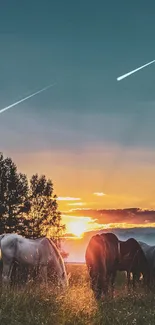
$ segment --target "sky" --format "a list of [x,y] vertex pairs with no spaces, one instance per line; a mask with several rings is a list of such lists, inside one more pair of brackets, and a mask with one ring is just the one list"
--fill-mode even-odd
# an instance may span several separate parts
[[[57,82],[55,86],[0,115],[0,150],[7,156],[11,156],[20,171],[26,173],[29,177],[34,173],[45,174],[52,179],[57,196],[63,198],[68,197],[81,200],[59,200],[59,206],[66,219],[66,223],[73,222],[78,208],[86,208],[83,217],[90,217],[89,210],[106,209],[122,209],[130,207],[137,207],[149,209],[155,209],[155,202],[154,198],[155,188],[154,180],[155,174],[155,130],[154,126],[155,112],[154,108],[155,102],[155,63],[148,67],[117,83],[117,77],[150,61],[155,59],[155,1],[131,1],[127,3],[122,0],[118,1],[60,1],[43,1],[37,0],[23,2],[2,0],[0,14],[0,109],[5,107],[52,83]],[[105,194],[101,196],[95,195],[96,191]],[[113,218],[109,216],[109,223],[113,223]]]

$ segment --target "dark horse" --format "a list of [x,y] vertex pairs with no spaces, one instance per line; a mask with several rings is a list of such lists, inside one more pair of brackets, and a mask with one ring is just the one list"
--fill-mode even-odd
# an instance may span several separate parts
[[139,244],[135,239],[131,238],[126,241],[119,241],[117,237],[112,233],[105,233],[93,236],[90,240],[86,250],[85,258],[90,278],[91,283],[91,287],[94,293],[95,299],[100,299],[102,294],[107,295],[110,283],[111,287],[113,296],[114,283],[117,271],[127,271],[128,287],[129,288],[130,281],[130,275],[132,272],[133,278],[133,288],[135,285],[135,280],[139,281],[140,276],[142,273],[144,280],[144,284],[149,285],[149,267],[145,256]]
[[126,271],[127,273],[127,282],[128,288],[129,290],[130,282],[130,277],[132,273],[133,279],[133,288],[135,288],[135,283],[139,281],[141,273],[143,276],[144,281],[144,285],[150,286],[149,285],[149,266],[147,260],[143,251],[139,244],[134,238],[131,238],[125,241],[119,241],[119,248],[120,252],[119,256],[120,256],[118,267],[119,272],[120,271]]
[[118,238],[112,233],[106,233],[105,234],[97,235],[93,236],[90,240],[86,250],[85,257],[86,262],[90,278],[91,283],[91,287],[94,293],[95,299],[100,299],[102,294],[107,295],[109,287],[109,283],[111,283],[112,291],[113,295],[114,283],[118,266],[119,257],[118,242]]

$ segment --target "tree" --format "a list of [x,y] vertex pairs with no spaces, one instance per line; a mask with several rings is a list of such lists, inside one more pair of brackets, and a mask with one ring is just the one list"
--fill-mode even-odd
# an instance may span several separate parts
[[30,183],[29,198],[30,206],[30,210],[29,215],[25,218],[24,225],[25,223],[25,228],[24,232],[27,237],[36,238],[43,236],[49,237],[55,240],[58,247],[59,239],[63,232],[65,228],[65,226],[61,224],[61,215],[59,211],[58,212],[58,207],[56,199],[57,197],[53,193],[53,184],[51,180],[47,180],[45,175],[39,176],[36,174],[31,177]]
[[13,162],[11,158],[5,158],[1,152],[0,155],[0,233],[10,233],[15,232],[29,238],[37,238],[43,236],[49,237],[53,239],[58,247],[61,248],[61,242],[60,238],[66,228],[62,223],[60,212],[58,210],[57,197],[53,193],[53,185],[52,181],[46,179],[45,175],[39,177],[38,174],[33,175],[30,180],[30,184],[28,184],[27,175],[17,172],[17,167]]
[[29,206],[27,202],[28,196],[28,183],[26,175],[18,172],[17,167],[13,162],[11,158],[5,158],[1,152],[0,155],[0,233],[7,232],[20,232],[22,227],[21,221],[19,216],[21,212],[28,212]]

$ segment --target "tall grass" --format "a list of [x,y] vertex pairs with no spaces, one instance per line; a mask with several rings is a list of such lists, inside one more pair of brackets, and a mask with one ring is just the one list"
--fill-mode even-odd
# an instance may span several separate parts
[[139,324],[155,325],[155,299],[153,294],[146,295],[142,290],[135,294],[127,294],[124,283],[124,276],[119,274],[117,278],[116,295],[115,299],[101,302],[100,304],[97,304],[89,287],[89,280],[86,268],[84,265],[67,265],[68,271],[70,271],[72,275],[70,281],[70,285],[67,291],[63,294],[51,286],[46,291],[45,287],[39,287],[30,285],[25,288],[11,290],[0,292],[0,324],[5,325],[75,325],[87,324],[90,325],[109,325]]

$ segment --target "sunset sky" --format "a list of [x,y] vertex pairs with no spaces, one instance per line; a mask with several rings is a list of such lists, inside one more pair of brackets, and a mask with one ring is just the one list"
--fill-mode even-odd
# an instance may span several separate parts
[[[33,92],[52,83],[57,82],[54,87],[7,111],[0,115],[0,151],[14,160],[20,171],[26,173],[29,177],[34,173],[45,174],[53,181],[56,194],[59,198],[59,207],[68,226],[68,232],[76,232],[76,221],[83,231],[99,228],[101,224],[115,223],[115,219],[111,213],[105,223],[104,215],[100,224],[94,214],[88,212],[93,210],[135,208],[155,209],[155,68],[154,64],[117,83],[117,77],[154,59],[155,59],[155,4],[154,0],[136,2],[132,0],[128,2],[121,0],[108,2],[87,0],[83,1],[60,0],[54,1],[29,1],[23,2],[16,0],[15,2],[7,1],[1,1],[0,19],[0,109],[17,101]],[[144,221],[135,218],[133,222],[142,225]],[[124,221],[123,216],[118,223],[123,225]],[[77,209],[85,209],[80,211],[80,217]],[[80,226],[79,218],[83,218]],[[155,216],[151,223],[155,221]]]

